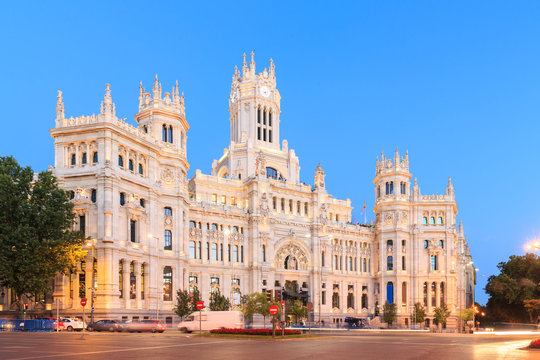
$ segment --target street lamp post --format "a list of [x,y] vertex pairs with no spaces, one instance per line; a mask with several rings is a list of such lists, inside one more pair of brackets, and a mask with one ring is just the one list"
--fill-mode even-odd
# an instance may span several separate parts
[[[91,254],[92,271],[91,282],[91,318],[90,320],[92,324],[94,321],[94,307],[95,287],[94,288],[95,281],[94,277],[95,271],[94,265],[95,267],[94,258],[94,250],[95,246],[94,245],[93,240],[87,240],[86,245],[92,249]],[[84,323],[84,318],[83,321]]]
[[156,239],[156,254],[157,258],[156,269],[156,320],[159,320],[159,306],[160,302],[159,289],[159,238],[154,236],[150,233],[147,238],[152,239],[152,238]]

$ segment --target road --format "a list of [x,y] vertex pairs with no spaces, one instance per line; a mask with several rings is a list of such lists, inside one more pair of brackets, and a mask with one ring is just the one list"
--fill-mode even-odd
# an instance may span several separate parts
[[4,360],[43,359],[229,359],[233,360],[248,359],[270,359],[274,360],[297,359],[396,359],[456,359],[460,360],[475,359],[540,359],[540,350],[530,351],[518,349],[525,346],[534,338],[540,338],[540,332],[537,336],[529,335],[470,335],[448,334],[365,334],[354,336],[326,336],[318,338],[300,339],[292,339],[281,341],[221,338],[203,338],[171,331],[162,334],[94,333],[86,335],[83,341],[80,333],[0,333],[0,358]]

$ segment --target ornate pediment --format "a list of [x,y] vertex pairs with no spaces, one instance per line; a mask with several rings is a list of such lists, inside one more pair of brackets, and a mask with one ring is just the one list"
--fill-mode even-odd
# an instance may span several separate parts
[[309,261],[307,256],[305,252],[299,246],[292,243],[289,243],[280,248],[275,257],[275,261],[278,266],[288,270],[308,270]]

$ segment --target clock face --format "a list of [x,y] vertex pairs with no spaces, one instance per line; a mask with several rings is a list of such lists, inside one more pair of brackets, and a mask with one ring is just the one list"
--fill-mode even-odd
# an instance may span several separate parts
[[269,91],[268,87],[264,86],[262,88],[261,86],[260,92],[261,90],[261,95],[265,97],[268,97],[270,94],[270,89]]

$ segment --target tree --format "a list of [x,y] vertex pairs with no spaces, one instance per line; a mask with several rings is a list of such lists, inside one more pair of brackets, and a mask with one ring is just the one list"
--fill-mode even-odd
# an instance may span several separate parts
[[465,323],[469,321],[472,321],[473,317],[474,311],[473,309],[463,309],[461,312],[461,318]]
[[536,322],[540,313],[540,299],[535,299],[533,300],[525,300],[524,302],[524,306],[527,311],[529,315],[529,318],[531,323]]
[[397,318],[396,311],[396,304],[394,303],[390,304],[387,300],[384,305],[383,311],[384,311],[383,317],[383,321],[387,323],[390,327],[394,321],[395,322]]
[[435,318],[441,326],[447,322],[447,318],[450,316],[450,312],[448,309],[447,305],[443,302],[440,307],[436,307],[434,310],[435,316]]
[[211,311],[226,311],[230,310],[231,305],[229,299],[221,294],[219,291],[216,291],[211,293],[209,307]]
[[540,289],[538,285],[540,282],[540,258],[534,254],[529,253],[523,256],[510,256],[509,261],[498,263],[499,275],[493,275],[489,277],[485,290],[491,296],[486,305],[488,315],[491,321],[499,321],[520,322],[533,321],[530,312],[528,316],[525,306],[525,301],[539,299],[540,297]]
[[11,289],[15,294],[19,302],[19,310],[23,309],[23,296],[35,299],[36,294],[43,294],[49,291],[51,282],[56,274],[65,274],[76,269],[77,264],[85,257],[87,251],[81,251],[85,235],[72,229],[75,217],[67,192],[59,188],[55,177],[48,171],[40,172],[35,180],[33,170],[29,167],[22,168],[13,157],[0,157],[0,285]]
[[281,316],[281,307],[280,303],[268,301],[266,293],[261,293],[256,292],[249,294],[245,300],[243,308],[244,310],[244,318],[247,319],[251,318],[254,314],[259,314],[263,316],[264,326],[266,323],[266,317],[269,316],[269,310],[270,306],[274,305],[278,306],[279,311],[276,316]]
[[305,317],[306,313],[306,308],[302,303],[300,300],[294,300],[289,310],[290,313],[295,316],[296,323],[298,323],[298,319],[301,318]]
[[425,319],[425,315],[426,315],[424,306],[419,302],[418,302],[414,304],[414,308],[413,319],[415,323],[419,324],[423,324]]
[[191,299],[190,295],[187,290],[178,290],[177,293],[176,300],[176,304],[173,310],[181,319],[182,321],[185,316],[186,316],[193,312],[191,304]]

